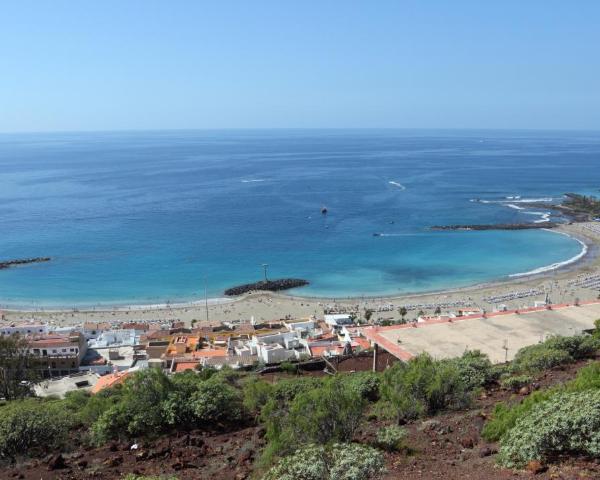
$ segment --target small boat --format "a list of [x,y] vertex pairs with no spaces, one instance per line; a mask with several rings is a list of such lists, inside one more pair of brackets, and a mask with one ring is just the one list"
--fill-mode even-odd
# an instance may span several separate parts
[[373,236],[376,237],[382,236],[382,234],[380,233],[373,233]]
[[328,212],[328,210],[324,205],[321,209],[321,213],[324,215],[326,215]]

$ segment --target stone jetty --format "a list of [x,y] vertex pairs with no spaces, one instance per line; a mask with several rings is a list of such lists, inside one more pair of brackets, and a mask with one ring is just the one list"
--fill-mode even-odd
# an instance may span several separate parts
[[0,269],[6,269],[15,266],[26,265],[26,264],[46,262],[50,261],[52,259],[49,257],[36,257],[34,258],[19,259],[4,261],[0,261]]
[[224,293],[228,296],[235,296],[254,291],[277,291],[290,289],[308,285],[308,281],[301,279],[286,278],[282,279],[270,280],[256,282],[233,287],[228,289]]

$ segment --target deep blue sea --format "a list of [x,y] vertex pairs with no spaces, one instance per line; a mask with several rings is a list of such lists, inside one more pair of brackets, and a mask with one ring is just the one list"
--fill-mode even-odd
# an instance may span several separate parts
[[[261,279],[263,262],[269,264],[269,277],[301,277],[312,283],[294,293],[321,296],[371,295],[426,291],[490,281],[569,259],[579,253],[582,245],[568,237],[544,231],[434,232],[426,228],[434,224],[540,221],[544,212],[517,209],[519,199],[558,197],[569,191],[593,194],[600,188],[600,135],[592,133],[501,132],[486,131],[332,131],[275,130],[271,131],[204,131],[30,134],[0,135],[0,260],[49,255],[53,261],[0,271],[0,305],[36,306],[174,302],[202,298],[205,278],[210,297],[220,297],[228,286]],[[322,206],[329,208],[327,216],[320,213]]]

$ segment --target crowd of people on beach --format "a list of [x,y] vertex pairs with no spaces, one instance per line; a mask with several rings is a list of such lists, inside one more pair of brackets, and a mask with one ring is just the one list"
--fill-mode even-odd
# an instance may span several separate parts
[[510,292],[505,294],[493,296],[487,296],[483,297],[483,300],[491,304],[495,304],[508,301],[511,301],[534,296],[543,295],[545,292],[539,289],[532,288],[530,289]]
[[572,287],[576,287],[594,289],[600,289],[600,274],[593,274],[595,275],[583,276],[579,276],[575,279],[568,282],[568,286]]

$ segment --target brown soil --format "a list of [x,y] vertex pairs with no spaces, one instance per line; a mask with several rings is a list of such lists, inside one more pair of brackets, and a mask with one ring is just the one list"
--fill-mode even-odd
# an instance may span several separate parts
[[[253,465],[264,445],[263,430],[259,427],[249,427],[226,433],[212,433],[199,431],[181,432],[152,441],[140,441],[137,449],[131,449],[131,444],[113,444],[94,449],[78,448],[71,452],[62,452],[62,459],[53,454],[44,459],[32,460],[0,470],[0,479],[19,478],[29,480],[82,480],[93,479],[106,480],[119,479],[128,473],[148,475],[172,475],[181,480],[217,479],[222,480],[251,478]],[[531,465],[531,469],[539,472],[521,471],[517,472],[498,468],[495,464],[497,445],[488,443],[480,437],[481,429],[495,404],[500,401],[518,401],[525,395],[513,394],[497,387],[484,392],[469,410],[444,414],[408,425],[408,452],[386,454],[387,471],[384,480],[403,479],[486,480],[515,478],[564,479],[600,478],[600,463],[582,459],[568,459],[558,464],[547,466]],[[586,361],[565,368],[548,372],[537,380],[541,388],[571,379]],[[374,440],[376,431],[383,425],[380,421],[368,421],[357,437],[358,441],[368,443]],[[353,359],[339,370],[364,370],[372,367],[367,360]]]

